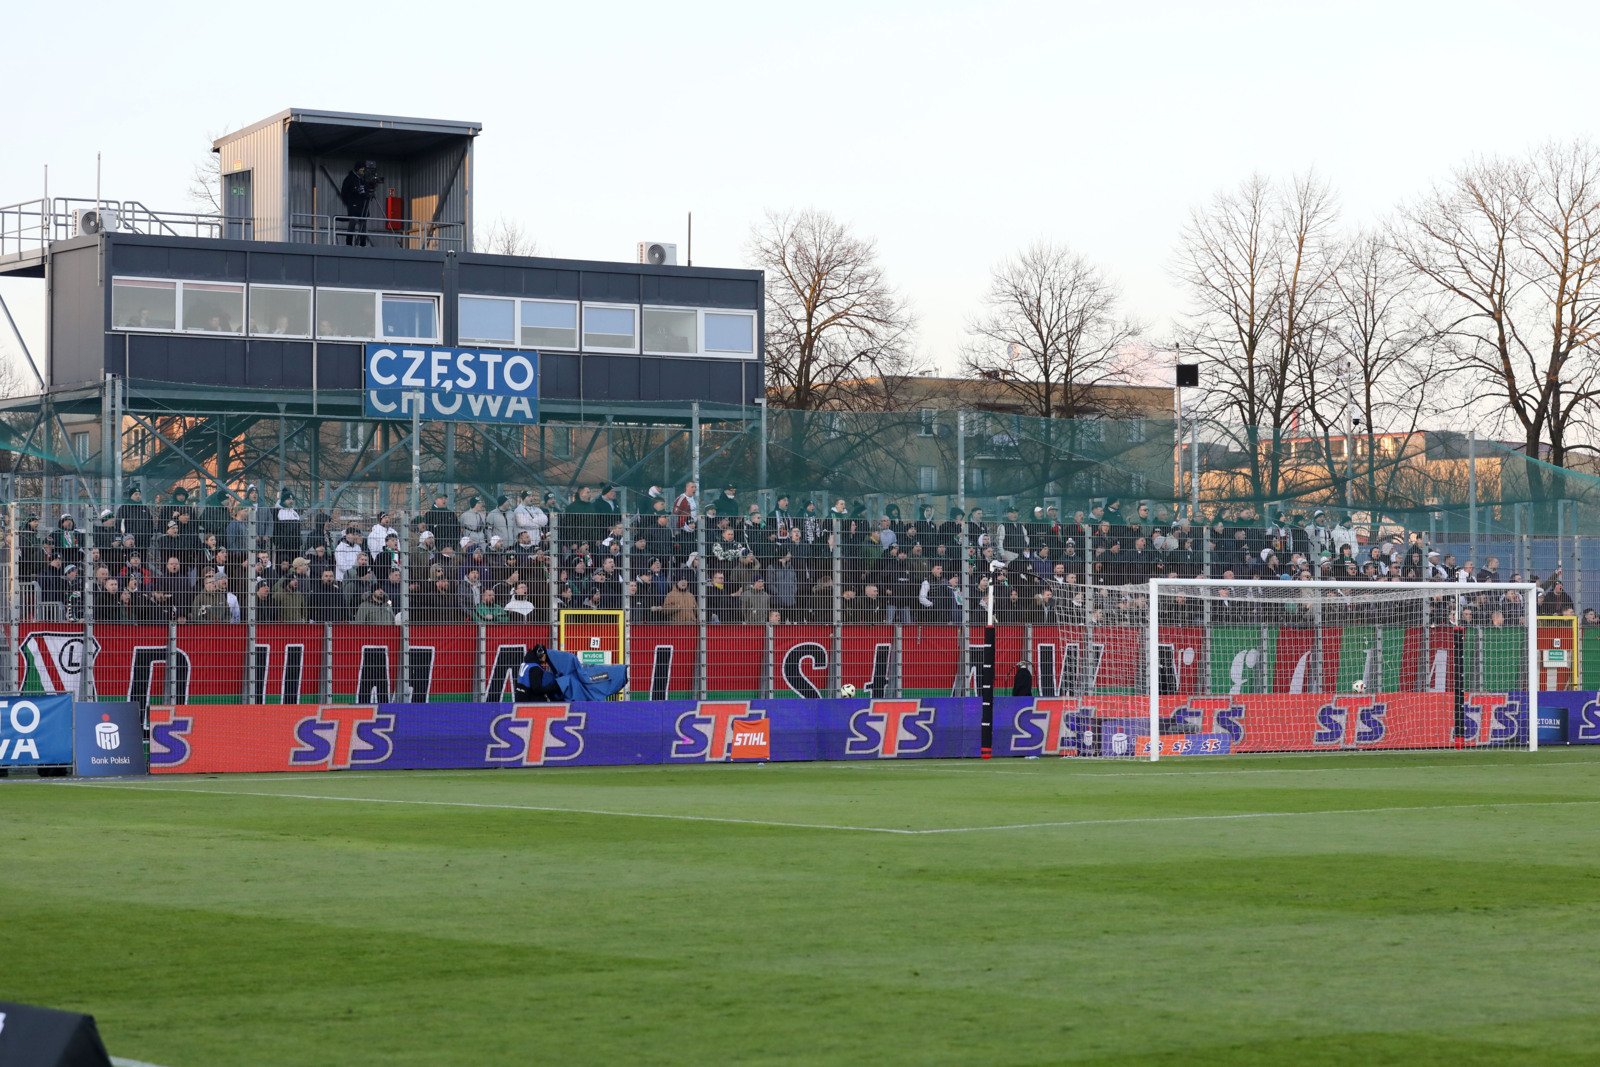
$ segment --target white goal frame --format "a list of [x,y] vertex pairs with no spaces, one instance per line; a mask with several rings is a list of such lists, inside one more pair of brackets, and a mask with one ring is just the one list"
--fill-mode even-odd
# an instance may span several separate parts
[[1253,579],[1185,578],[1151,578],[1148,583],[1148,612],[1146,643],[1146,682],[1149,693],[1150,762],[1160,759],[1159,605],[1161,590],[1189,588],[1269,589],[1277,591],[1307,586],[1317,590],[1347,590],[1369,594],[1391,590],[1406,590],[1458,596],[1479,592],[1516,591],[1523,594],[1528,642],[1527,682],[1528,751],[1538,751],[1538,585],[1534,583],[1502,582],[1439,582],[1415,581],[1387,582],[1315,581],[1307,582]]

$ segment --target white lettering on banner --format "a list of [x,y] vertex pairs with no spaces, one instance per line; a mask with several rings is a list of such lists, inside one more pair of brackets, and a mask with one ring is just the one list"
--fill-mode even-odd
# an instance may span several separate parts
[[369,373],[374,381],[381,385],[393,385],[397,380],[396,376],[380,369],[380,361],[386,363],[395,359],[396,355],[393,350],[385,348],[379,350],[373,354],[369,362]]
[[[0,702],[0,708],[9,703],[9,716],[12,729],[19,733],[28,734],[37,730],[42,719],[42,715],[36,703],[28,700],[20,700],[13,703],[5,702]],[[20,716],[26,712],[30,717],[25,725],[23,720]]]
[[473,366],[476,361],[476,356],[473,352],[463,353],[457,363],[458,375],[456,385],[463,390],[473,389],[477,382],[477,373]]
[[436,394],[431,399],[433,409],[438,413],[445,415],[454,415],[460,410],[463,398],[462,394],[452,394],[447,397],[442,397]]
[[[503,379],[507,388],[520,392],[526,391],[534,385],[536,379],[533,364],[526,357],[519,355],[513,355],[506,360],[502,374]],[[522,374],[520,383],[512,380],[514,370],[520,370]]]
[[425,351],[414,349],[406,349],[401,353],[409,362],[402,381],[402,385],[419,389],[424,387],[426,383],[418,371],[426,356]]
[[34,760],[39,760],[39,755],[36,740],[32,738],[24,737],[15,740],[13,745],[10,738],[0,738],[0,761],[9,757],[15,760],[21,760],[25,755]]
[[377,390],[369,390],[369,405],[378,412],[385,413],[391,413],[398,409],[399,405],[392,403],[387,403],[380,399],[383,394]]
[[485,388],[492,391],[496,388],[495,381],[495,367],[500,364],[504,357],[500,352],[483,352],[478,355],[485,368]]

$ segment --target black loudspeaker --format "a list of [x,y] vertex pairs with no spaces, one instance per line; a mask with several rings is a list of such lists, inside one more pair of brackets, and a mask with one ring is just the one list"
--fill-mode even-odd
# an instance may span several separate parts
[[0,1063],[8,1067],[111,1067],[111,1060],[101,1040],[92,1016],[0,1001]]
[[1176,369],[1176,386],[1181,387],[1199,387],[1199,369],[1198,364],[1177,364]]

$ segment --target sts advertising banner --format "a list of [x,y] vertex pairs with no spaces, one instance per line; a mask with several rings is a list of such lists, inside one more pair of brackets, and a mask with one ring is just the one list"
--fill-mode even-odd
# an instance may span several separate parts
[[435,421],[469,421],[479,423],[534,423],[538,422],[539,358],[536,352],[505,351],[371,343],[364,350],[364,415],[378,419],[409,420],[419,404],[421,419]]
[[[613,702],[554,704],[461,703],[333,705],[188,705],[151,707],[150,772],[188,773],[568,766],[693,763],[762,759],[792,761],[975,757],[979,754],[981,707],[977,697],[947,698]],[[1471,694],[1459,718],[1449,694],[1410,694],[1393,703],[1388,696],[1238,696],[1195,701],[1164,698],[1161,716],[1185,729],[1161,736],[1161,756],[1450,747],[1526,745],[1527,715],[1519,695]],[[996,698],[993,742],[995,756],[1148,756],[1151,743],[1145,697],[1113,696],[1100,698]]]

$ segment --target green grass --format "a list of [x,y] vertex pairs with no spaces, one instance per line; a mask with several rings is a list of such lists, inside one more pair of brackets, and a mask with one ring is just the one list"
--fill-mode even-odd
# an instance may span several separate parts
[[1158,765],[1060,760],[162,778],[111,785],[0,781],[0,931],[6,962],[0,997],[95,1013],[112,1054],[174,1067],[238,1064],[806,1063],[889,1064],[1418,1064],[1593,1063],[1600,1033],[1591,987],[1600,941],[1592,914],[1599,891],[1600,751],[1164,761]]

